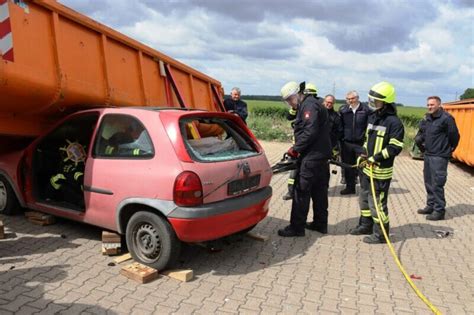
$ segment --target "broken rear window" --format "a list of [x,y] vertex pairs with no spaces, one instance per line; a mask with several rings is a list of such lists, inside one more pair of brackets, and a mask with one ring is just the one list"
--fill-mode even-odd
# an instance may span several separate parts
[[188,152],[195,160],[212,162],[217,161],[221,161],[244,158],[259,154],[258,150],[247,132],[241,128],[232,121],[227,119],[213,117],[211,118],[193,118],[180,119],[180,127]]

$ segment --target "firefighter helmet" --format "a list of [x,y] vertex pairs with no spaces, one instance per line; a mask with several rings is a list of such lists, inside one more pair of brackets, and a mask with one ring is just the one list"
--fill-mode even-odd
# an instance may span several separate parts
[[372,100],[379,100],[389,104],[394,103],[396,99],[396,95],[394,86],[387,82],[383,81],[374,85],[369,92],[368,97],[369,97],[369,101]]
[[281,88],[281,97],[285,100],[289,98],[294,95],[298,94],[299,90],[299,84],[293,81],[291,81],[287,83]]
[[306,83],[303,92],[303,94],[317,94],[317,88],[315,84],[311,83]]

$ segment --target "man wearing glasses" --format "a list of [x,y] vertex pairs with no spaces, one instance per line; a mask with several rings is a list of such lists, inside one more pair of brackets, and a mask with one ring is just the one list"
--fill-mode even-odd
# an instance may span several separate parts
[[[347,104],[341,107],[339,111],[341,119],[343,134],[341,157],[343,162],[352,165],[356,163],[356,150],[364,145],[365,135],[369,115],[372,111],[369,106],[360,102],[358,93],[355,91],[351,91],[346,94],[346,100]],[[346,168],[345,173],[346,185],[345,189],[341,190],[341,195],[348,195],[356,193],[355,187],[356,183],[357,170],[353,168]]]

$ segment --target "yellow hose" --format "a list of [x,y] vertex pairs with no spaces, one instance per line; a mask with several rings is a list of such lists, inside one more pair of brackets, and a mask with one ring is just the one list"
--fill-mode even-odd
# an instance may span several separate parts
[[434,314],[442,314],[423,294],[416,286],[413,282],[410,277],[405,270],[400,261],[395,251],[391,242],[390,241],[382,221],[380,213],[381,210],[379,209],[377,200],[376,199],[376,193],[373,175],[373,165],[370,165],[370,181],[372,193],[373,198],[376,209],[378,220],[387,244],[394,259],[400,270],[410,285],[417,295],[430,309]]

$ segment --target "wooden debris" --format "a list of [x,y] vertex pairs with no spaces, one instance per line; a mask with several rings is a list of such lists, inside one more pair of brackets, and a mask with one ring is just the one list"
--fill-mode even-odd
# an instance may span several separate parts
[[34,224],[43,226],[50,225],[54,224],[56,221],[55,217],[52,215],[39,212],[35,211],[28,211],[24,213],[29,222],[33,223]]
[[102,254],[105,255],[117,255],[121,253],[121,243],[103,243],[102,246]]
[[105,243],[121,243],[121,235],[120,235],[116,233],[105,231],[103,231],[102,234],[102,242]]
[[4,239],[5,237],[4,230],[4,226],[3,221],[0,221],[0,239]]
[[130,253],[128,253],[123,255],[122,255],[114,259],[114,262],[118,264],[128,260],[132,259],[132,257]]
[[116,233],[106,231],[102,231],[102,254],[105,255],[117,255],[121,253],[121,235],[120,235]]
[[193,270],[188,270],[167,270],[160,273],[162,274],[172,278],[176,279],[183,282],[187,282],[192,280],[193,278]]
[[152,281],[158,278],[158,271],[152,268],[141,264],[137,262],[124,266],[120,271],[120,274],[130,279],[138,282],[144,284]]
[[263,241],[263,242],[268,240],[269,238],[269,236],[260,234],[259,233],[249,232],[248,231],[247,236],[251,238],[259,241]]

